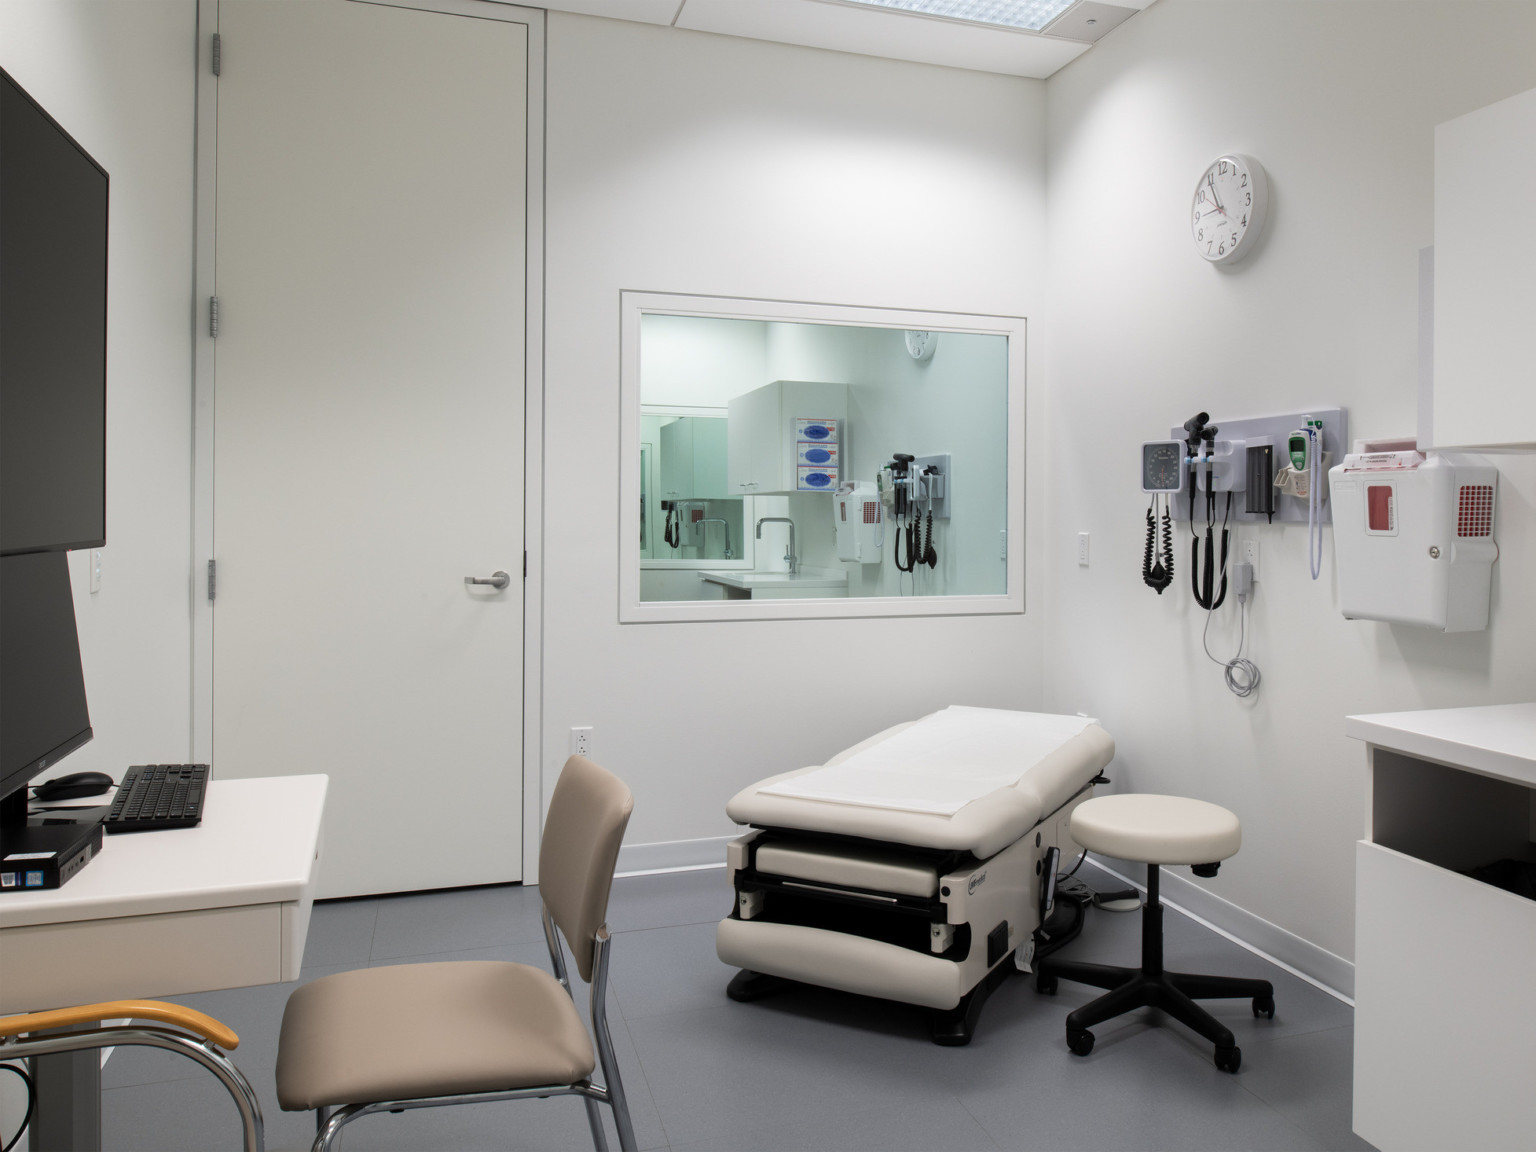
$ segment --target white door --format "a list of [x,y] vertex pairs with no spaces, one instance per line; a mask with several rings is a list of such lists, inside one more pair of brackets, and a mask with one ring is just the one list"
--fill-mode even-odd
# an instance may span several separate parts
[[[335,896],[518,880],[521,866],[526,28],[518,24],[336,0],[225,0],[220,4],[216,256],[220,330],[215,344],[213,706],[213,772],[222,778],[320,772],[331,775],[320,895]],[[503,590],[464,583],[500,570],[512,578]]]

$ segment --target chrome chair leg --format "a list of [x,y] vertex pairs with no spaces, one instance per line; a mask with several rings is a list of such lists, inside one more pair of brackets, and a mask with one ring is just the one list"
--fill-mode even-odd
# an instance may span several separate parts
[[612,941],[604,928],[599,930],[594,943],[590,1008],[592,1029],[598,1052],[599,1063],[603,1070],[609,1102],[613,1112],[622,1152],[636,1152],[637,1145],[616,1056],[609,1031],[606,1007],[606,993],[608,969],[608,950]]
[[583,1099],[595,1152],[609,1152],[609,1148],[598,1102],[590,1097],[584,1097]]

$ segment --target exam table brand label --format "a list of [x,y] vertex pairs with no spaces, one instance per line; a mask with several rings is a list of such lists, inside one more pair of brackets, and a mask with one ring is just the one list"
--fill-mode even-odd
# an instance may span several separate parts
[[987,875],[986,871],[983,870],[972,875],[969,879],[967,885],[967,894],[974,894],[978,887],[986,881]]

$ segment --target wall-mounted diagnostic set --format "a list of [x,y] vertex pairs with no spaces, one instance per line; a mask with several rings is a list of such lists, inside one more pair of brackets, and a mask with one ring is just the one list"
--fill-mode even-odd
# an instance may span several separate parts
[[899,573],[914,573],[920,566],[937,567],[938,560],[933,521],[949,518],[949,480],[951,475],[949,454],[921,456],[898,452],[877,471],[877,490],[893,524],[893,557]]
[[[1305,522],[1309,529],[1309,572],[1314,580],[1321,574],[1322,525],[1330,514],[1326,468],[1335,446],[1347,443],[1347,412],[1333,408],[1300,413],[1214,422],[1202,411],[1171,431],[1170,439],[1146,441],[1141,445],[1141,490],[1151,497],[1146,513],[1142,581],[1161,596],[1174,581],[1173,521],[1187,519],[1190,525],[1189,566],[1192,598],[1206,613],[1202,642],[1208,657],[1223,667],[1228,687],[1239,696],[1252,695],[1260,681],[1259,669],[1243,655],[1246,645],[1246,608],[1254,583],[1253,563],[1237,559],[1232,537],[1235,523]],[[1229,590],[1235,593],[1239,607],[1240,628],[1237,653],[1229,660],[1209,652],[1211,616],[1227,602]]]

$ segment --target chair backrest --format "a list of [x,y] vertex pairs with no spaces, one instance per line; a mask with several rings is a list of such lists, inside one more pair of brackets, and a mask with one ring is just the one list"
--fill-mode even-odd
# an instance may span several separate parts
[[590,982],[595,935],[603,927],[619,848],[633,807],[633,797],[628,787],[611,773],[583,757],[571,756],[565,763],[550,802],[541,844],[539,884],[543,901],[568,944],[582,979]]

